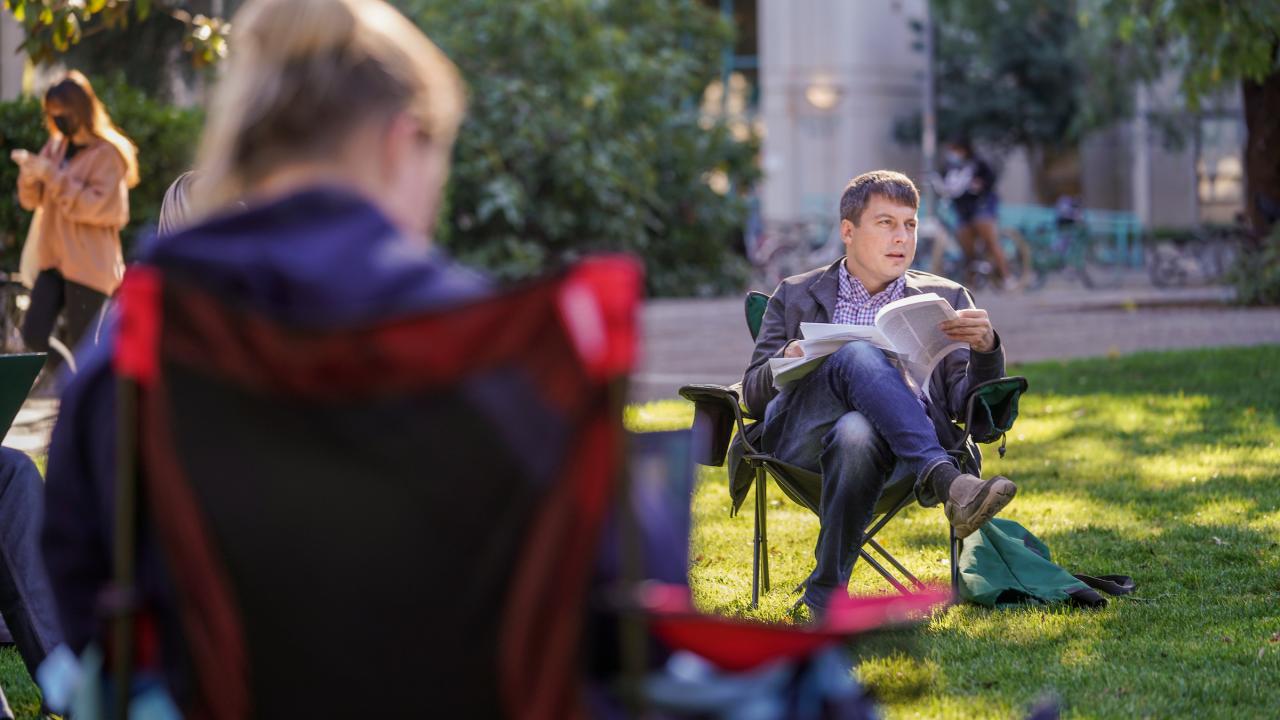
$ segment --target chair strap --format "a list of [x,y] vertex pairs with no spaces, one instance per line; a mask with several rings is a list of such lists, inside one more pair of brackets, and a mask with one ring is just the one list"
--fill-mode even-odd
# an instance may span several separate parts
[[1112,575],[1092,576],[1080,574],[1075,574],[1076,578],[1092,588],[1099,590],[1113,596],[1129,595],[1135,591],[1136,587],[1132,577],[1123,575]]

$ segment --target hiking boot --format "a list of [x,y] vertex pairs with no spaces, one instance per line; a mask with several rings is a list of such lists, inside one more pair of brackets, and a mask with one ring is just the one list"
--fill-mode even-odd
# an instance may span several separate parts
[[964,538],[971,534],[1001,511],[1014,497],[1017,491],[1016,484],[1002,476],[997,476],[985,481],[971,474],[960,474],[951,482],[944,506],[944,513],[954,529],[957,538]]

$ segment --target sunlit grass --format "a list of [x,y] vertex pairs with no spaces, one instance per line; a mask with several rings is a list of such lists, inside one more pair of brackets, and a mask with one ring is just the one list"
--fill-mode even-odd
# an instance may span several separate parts
[[[954,607],[913,630],[858,642],[859,674],[879,695],[890,718],[1019,717],[1042,696],[1061,697],[1066,717],[1276,717],[1280,707],[1280,347],[1151,354],[1010,368],[1032,383],[1004,460],[988,449],[985,472],[1006,474],[1019,483],[1020,493],[1005,515],[1024,524],[1048,543],[1057,561],[1074,572],[1131,574],[1139,585],[1136,597],[1117,599],[1101,612],[1042,606],[996,611],[975,607]],[[797,596],[792,591],[811,569],[817,519],[770,487],[769,528],[772,590],[750,611],[751,503],[731,519],[724,468],[702,468],[695,494],[691,583],[702,608],[781,621]],[[882,532],[883,543],[923,579],[947,582],[945,521],[937,509],[912,508]],[[669,429],[680,417],[691,418],[689,403],[678,400],[632,408],[627,419],[635,429]],[[854,593],[885,593],[887,586],[869,567],[857,566],[850,587]]]
[[[952,607],[912,630],[864,639],[853,645],[860,678],[875,690],[890,718],[1019,718],[1040,697],[1059,696],[1069,718],[1153,717],[1246,718],[1280,716],[1280,408],[1280,347],[1153,354],[1010,368],[1032,382],[1004,460],[988,449],[986,472],[1007,474],[1020,484],[1020,493],[1006,513],[1048,542],[1056,560],[1074,572],[1131,574],[1139,592],[1100,611],[1037,606],[995,611],[971,606]],[[772,590],[750,611],[751,503],[731,519],[724,468],[701,468],[693,502],[694,524],[690,576],[697,603],[706,610],[781,620],[797,596],[791,591],[809,573],[818,523],[812,514],[786,500],[775,486],[770,490],[769,528]],[[946,525],[938,509],[911,508],[882,532],[883,543],[925,580],[947,581]],[[625,420],[633,430],[660,430],[689,426],[693,407],[682,399],[628,407]],[[40,699],[12,648],[0,650],[0,680],[19,717],[35,718]],[[887,585],[867,567],[858,566],[850,586],[854,593],[885,593]]]

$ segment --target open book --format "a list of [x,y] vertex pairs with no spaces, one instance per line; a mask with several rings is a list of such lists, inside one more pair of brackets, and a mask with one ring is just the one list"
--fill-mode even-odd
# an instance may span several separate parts
[[887,305],[878,312],[873,326],[814,323],[800,323],[802,339],[797,342],[804,356],[793,358],[773,358],[769,360],[775,387],[779,389],[811,372],[828,356],[848,342],[866,341],[883,350],[902,371],[909,385],[927,394],[929,377],[940,360],[953,351],[968,347],[965,343],[951,340],[937,326],[945,320],[957,318],[957,314],[948,302],[933,292],[906,297]]

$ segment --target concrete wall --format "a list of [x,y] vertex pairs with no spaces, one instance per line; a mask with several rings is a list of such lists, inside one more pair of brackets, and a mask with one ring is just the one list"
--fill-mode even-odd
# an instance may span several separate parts
[[[1088,138],[1081,147],[1083,197],[1086,206],[1135,212],[1146,227],[1189,227],[1205,220],[1197,194],[1196,118],[1185,112],[1176,77],[1170,76],[1154,86],[1141,91],[1140,103],[1151,112],[1180,117],[1185,126],[1184,141],[1180,146],[1170,145],[1159,129],[1137,119],[1115,125]],[[1229,117],[1239,115],[1242,111],[1238,94],[1229,93],[1219,98],[1206,100],[1206,106]],[[1219,209],[1227,218],[1233,213],[1228,209]]]
[[862,172],[883,167],[900,170],[918,178],[921,162],[918,150],[897,145],[891,136],[895,119],[921,109],[923,55],[911,48],[915,39],[908,20],[923,17],[924,0],[760,0],[758,13],[761,73],[761,115],[764,125],[762,207],[766,220],[791,220],[819,213],[834,213],[840,192],[849,179]]

